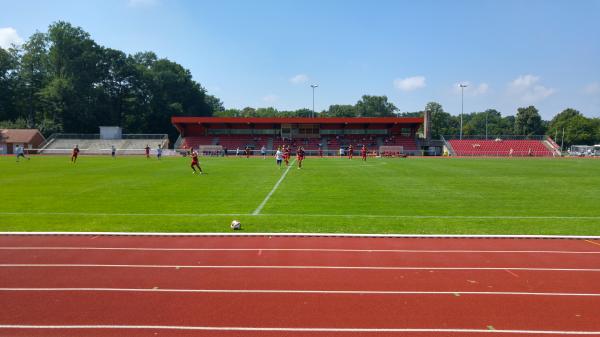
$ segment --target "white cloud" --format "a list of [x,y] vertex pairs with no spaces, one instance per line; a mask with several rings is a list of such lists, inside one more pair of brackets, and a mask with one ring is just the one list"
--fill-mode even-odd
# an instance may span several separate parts
[[412,91],[417,89],[424,88],[426,85],[426,78],[423,76],[413,76],[415,77],[410,77],[402,79],[396,79],[393,81],[394,87],[402,91]]
[[584,93],[592,95],[600,94],[600,83],[596,82],[595,82],[588,84],[584,89]]
[[465,95],[476,96],[483,95],[487,93],[489,89],[489,85],[486,83],[481,83],[477,85],[473,84],[469,81],[461,81],[463,82],[458,82],[453,85],[453,86],[455,93],[456,93],[460,94],[461,92],[460,84],[463,84],[468,86],[464,89],[464,91]]
[[4,28],[0,28],[0,47],[6,49],[10,48],[12,44],[19,45],[23,43],[23,39],[18,35],[16,29],[15,29],[11,27],[6,27]]
[[303,74],[299,74],[290,78],[289,81],[294,84],[302,84],[308,82],[309,78],[307,75]]
[[509,94],[513,95],[518,97],[521,101],[531,103],[542,100],[556,93],[556,89],[546,87],[538,83],[541,77],[537,76],[528,74],[529,75],[522,75],[517,78],[508,84],[508,88]]
[[273,94],[268,94],[262,98],[263,101],[267,103],[273,103],[277,101],[279,97]]
[[157,5],[159,2],[159,0],[128,0],[128,6],[133,7],[151,7]]

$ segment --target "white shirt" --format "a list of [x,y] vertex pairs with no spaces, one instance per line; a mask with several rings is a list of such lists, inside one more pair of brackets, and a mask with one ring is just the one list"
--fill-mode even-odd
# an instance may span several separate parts
[[282,156],[283,156],[282,152],[279,150],[277,150],[276,155],[276,160],[282,160]]

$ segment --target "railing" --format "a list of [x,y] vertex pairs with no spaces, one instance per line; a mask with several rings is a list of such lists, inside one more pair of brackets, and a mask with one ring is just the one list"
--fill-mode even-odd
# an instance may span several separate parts
[[[89,134],[67,133],[58,133],[50,136],[48,139],[102,139],[99,134]],[[164,139],[168,138],[168,134],[122,134],[121,139]]]
[[441,136],[441,138],[444,143],[444,144],[448,150],[448,155],[453,156],[457,155],[453,148],[451,144],[446,140],[444,136]]
[[[541,141],[545,140],[549,136],[543,135],[488,135],[487,137],[484,135],[463,135],[462,138],[464,140],[494,140],[498,139],[505,140],[536,140]],[[457,140],[461,139],[459,135],[445,135],[441,137],[444,140]]]
[[552,157],[559,156],[555,153],[547,150],[545,151],[513,151],[512,155],[509,151],[459,151],[458,157]]

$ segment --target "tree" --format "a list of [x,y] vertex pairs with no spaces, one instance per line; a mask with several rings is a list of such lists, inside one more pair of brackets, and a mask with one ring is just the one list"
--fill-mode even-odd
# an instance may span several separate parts
[[218,117],[238,117],[241,115],[241,111],[238,109],[227,109],[223,111],[218,111],[214,112],[213,116]]
[[357,112],[355,106],[351,105],[330,105],[327,111],[324,112],[324,117],[356,117]]
[[205,100],[208,106],[209,106],[212,113],[213,114],[218,113],[216,112],[221,112],[225,111],[225,108],[223,104],[220,99],[215,96],[211,95],[206,95]]
[[15,69],[16,70],[18,63],[18,56],[16,50],[6,50],[0,47],[0,121],[5,120],[11,120],[17,118],[15,96],[15,89],[17,82]]
[[436,102],[428,102],[425,108],[425,111],[431,113],[431,133],[433,139],[438,139],[445,135],[453,135],[458,133],[459,125],[458,119],[452,116],[448,113],[444,111],[442,106]]
[[564,143],[566,146],[575,145],[593,145],[597,138],[594,122],[584,116],[578,111],[574,109],[568,108],[558,114],[550,121],[548,131],[550,135],[558,135],[562,140],[562,131],[564,128]]
[[533,105],[525,108],[519,108],[515,120],[515,127],[514,129],[515,135],[526,135],[526,136],[543,134],[545,130],[543,126],[542,121],[537,109]]
[[251,107],[245,107],[245,108],[241,110],[240,115],[242,117],[257,117],[256,111],[257,110]]
[[26,113],[29,128],[36,125],[36,119],[44,119],[39,93],[48,82],[50,77],[49,70],[49,62],[47,45],[48,41],[46,34],[37,32],[31,36],[27,42],[23,44],[23,53],[19,70],[19,84],[23,106],[21,106],[22,111]]
[[387,96],[377,96],[363,95],[361,99],[357,102],[355,106],[356,112],[356,117],[390,117],[395,116],[395,112],[398,110],[393,103],[389,102]]

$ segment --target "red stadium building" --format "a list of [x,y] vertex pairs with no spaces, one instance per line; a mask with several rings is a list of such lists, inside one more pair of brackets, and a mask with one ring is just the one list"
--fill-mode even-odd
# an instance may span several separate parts
[[400,118],[393,117],[381,118],[231,118],[209,117],[172,117],[171,122],[181,134],[175,145],[176,149],[199,149],[204,152],[211,151],[219,151],[225,147],[229,152],[248,147],[255,151],[260,150],[263,146],[270,151],[275,150],[279,146],[286,144],[294,148],[300,146],[304,147],[308,154],[315,154],[320,148],[326,154],[338,153],[340,148],[346,148],[352,144],[355,150],[359,152],[361,145],[366,145],[370,151],[383,151],[389,149],[396,154],[401,153],[412,154],[421,153],[417,133],[424,123],[424,118],[420,117]]

